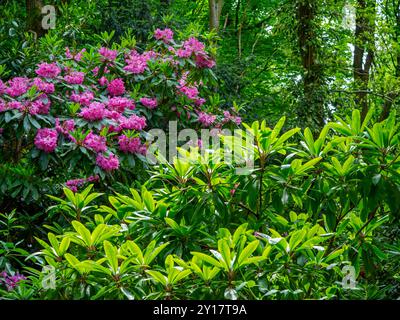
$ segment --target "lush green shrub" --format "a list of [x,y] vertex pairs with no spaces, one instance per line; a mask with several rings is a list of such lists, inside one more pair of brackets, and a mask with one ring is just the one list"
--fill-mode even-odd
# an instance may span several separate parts
[[[43,249],[27,258],[31,265],[23,271],[28,280],[21,280],[17,289],[11,291],[6,296],[23,298],[158,299],[282,299],[389,298],[398,295],[399,285],[388,276],[393,270],[398,247],[381,237],[384,229],[398,220],[400,204],[398,130],[394,114],[382,123],[369,124],[369,117],[361,124],[359,111],[354,111],[351,118],[327,124],[316,140],[308,129],[294,129],[282,133],[284,118],[272,129],[257,121],[246,128],[241,138],[226,136],[223,140],[226,145],[232,146],[232,141],[251,135],[254,139],[251,148],[255,156],[255,165],[248,175],[236,175],[239,163],[213,162],[212,153],[198,154],[198,148],[180,151],[181,155],[170,164],[164,163],[152,170],[152,178],[140,189],[130,188],[126,194],[109,195],[107,205],[103,194],[91,193],[91,187],[75,193],[65,187],[63,198],[53,198],[56,205],[48,209],[51,216],[58,217],[57,223],[47,227],[50,231],[46,239],[37,239]],[[354,266],[356,287],[350,290],[343,286],[345,273],[343,266]],[[46,267],[54,271],[56,289],[43,289],[42,280],[49,281],[41,268]],[[250,152],[248,146],[243,149],[244,156]],[[393,235],[392,241],[398,241],[398,236]]]

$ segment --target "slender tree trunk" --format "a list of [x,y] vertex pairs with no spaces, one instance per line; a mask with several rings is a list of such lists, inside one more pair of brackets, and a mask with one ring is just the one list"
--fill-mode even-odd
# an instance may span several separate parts
[[210,27],[210,31],[214,31],[218,32],[219,31],[220,23],[220,19],[224,2],[224,0],[209,0],[209,9],[210,23],[209,21]]
[[26,9],[27,13],[26,26],[27,31],[31,31],[35,32],[38,37],[39,37],[45,33],[45,31],[42,27],[42,17],[41,10],[43,6],[43,4],[42,0],[26,0]]
[[[385,120],[390,114],[390,112],[394,103],[394,100],[398,98],[399,94],[398,92],[391,92],[385,100],[382,111],[380,117],[380,121]],[[395,30],[394,39],[393,39],[395,43],[399,43],[400,39],[400,1],[396,1],[398,2],[393,2],[393,12],[395,20]],[[397,49],[396,57],[395,76],[400,81],[400,50]],[[389,12],[386,13],[389,15]]]
[[361,110],[361,117],[364,119],[369,110],[368,97],[367,93],[370,76],[370,72],[374,57],[374,40],[376,7],[376,0],[357,0],[356,17],[355,42],[354,45],[353,68],[354,83],[359,92],[356,95],[356,104]]
[[321,66],[317,60],[318,52],[318,48],[314,25],[317,8],[317,0],[306,1],[304,0],[297,0],[297,30],[299,50],[303,68],[303,99],[302,104],[298,109],[298,116],[299,124],[304,127],[308,126],[321,129],[324,125],[324,101],[321,89],[322,83],[322,70]]

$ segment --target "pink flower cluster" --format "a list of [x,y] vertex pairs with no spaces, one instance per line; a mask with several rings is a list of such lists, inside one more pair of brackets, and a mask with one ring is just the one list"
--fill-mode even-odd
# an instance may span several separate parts
[[85,76],[85,73],[83,72],[71,72],[71,73],[65,76],[64,79],[67,83],[72,84],[82,84],[84,80]]
[[93,102],[87,107],[81,109],[80,116],[82,117],[87,121],[98,121],[104,119],[104,118],[106,114],[106,109],[104,104],[99,102]]
[[117,96],[122,95],[125,93],[125,88],[123,79],[117,78],[108,83],[107,88],[108,92],[113,96]]
[[73,119],[70,119],[63,121],[62,125],[57,117],[56,119],[56,128],[57,132],[67,137],[71,140],[74,140],[70,133],[75,130],[75,123]]
[[94,175],[96,176],[90,176],[86,178],[84,178],[68,180],[66,183],[67,189],[68,187],[71,191],[76,192],[78,191],[78,189],[87,183],[96,182],[98,182],[100,179],[98,175]]
[[94,96],[93,92],[89,91],[86,91],[82,93],[74,93],[70,96],[70,100],[76,103],[78,103],[84,106],[89,106],[91,102],[94,98]]
[[86,49],[82,49],[80,52],[73,54],[71,52],[69,48],[67,46],[66,51],[66,56],[68,59],[72,59],[76,61],[81,61],[82,57],[84,52],[86,52]]
[[4,283],[4,284],[8,291],[12,291],[17,286],[20,281],[25,280],[26,280],[26,277],[17,273],[13,275],[9,275],[6,271],[4,271],[0,273],[0,283]]
[[141,98],[140,101],[143,105],[150,109],[155,109],[157,107],[158,103],[156,98],[148,98],[144,97],[146,98]]
[[100,85],[101,86],[107,86],[109,82],[107,78],[104,76],[102,76],[98,81],[98,82]]
[[124,117],[120,119],[119,124],[119,130],[125,130],[123,129],[130,130],[134,130],[139,131],[143,130],[146,126],[146,118],[135,115],[133,115],[128,118]]
[[212,125],[215,121],[216,120],[216,116],[214,115],[208,114],[204,112],[200,112],[198,116],[198,121],[204,125],[202,126],[208,127]]
[[214,67],[216,63],[215,62],[214,60],[209,57],[206,53],[201,53],[195,56],[196,65],[200,68],[208,68],[210,69]]
[[29,87],[29,79],[24,77],[16,77],[10,80],[9,80],[7,84],[8,86],[5,90],[6,94],[12,97],[16,97],[20,96],[24,94],[28,91]]
[[159,29],[156,29],[154,33],[154,35],[155,39],[160,40],[161,40],[165,43],[168,43],[172,41],[173,40],[173,36],[174,34],[172,30],[168,28],[167,28],[163,30]]
[[102,169],[109,172],[115,170],[119,168],[119,161],[118,157],[111,153],[110,153],[108,157],[100,153],[99,153],[96,158],[96,164]]
[[205,45],[194,37],[189,38],[191,39],[186,40],[183,44],[182,48],[178,49],[176,53],[178,57],[183,58],[188,58],[194,54],[196,54],[195,55],[204,53],[205,47]]
[[227,122],[231,121],[238,125],[240,125],[242,121],[240,117],[232,115],[231,115],[229,111],[225,111],[223,112],[224,116],[223,123],[227,123]]
[[127,57],[125,61],[127,64],[123,69],[128,72],[130,72],[134,74],[143,74],[147,67],[147,61],[154,57],[153,53],[146,52],[141,55],[136,50],[132,50],[128,56]]
[[99,54],[103,56],[105,60],[112,61],[114,61],[116,58],[118,54],[118,52],[117,50],[113,50],[103,47],[98,50]]
[[51,94],[54,93],[55,89],[55,87],[53,83],[49,83],[44,81],[40,78],[34,78],[33,83],[34,87],[35,86],[41,91],[47,94]]
[[90,149],[96,152],[96,153],[103,152],[107,150],[107,141],[105,137],[94,134],[91,131],[85,138],[83,142],[83,144],[85,147]]
[[135,109],[135,105],[133,101],[127,98],[123,97],[113,97],[111,98],[110,98],[107,104],[107,108],[111,111],[115,111],[121,113],[123,113],[125,110],[127,108],[131,110],[133,110]]
[[41,114],[48,114],[50,110],[51,103],[47,96],[48,95],[43,94],[36,100],[31,102],[31,101],[26,102],[24,106],[20,108],[20,111],[28,113],[32,115]]
[[183,43],[183,47],[176,51],[177,56],[181,58],[188,58],[194,55],[195,57],[196,65],[200,68],[211,68],[215,66],[215,61],[209,57],[205,50],[205,45],[194,37],[192,37]]
[[178,88],[179,92],[183,93],[188,99],[193,101],[196,106],[201,106],[207,101],[203,98],[199,97],[199,91],[197,87],[193,85],[187,85],[186,82],[186,74],[179,82]]
[[35,72],[40,76],[46,78],[55,78],[61,73],[61,69],[58,67],[56,63],[42,63],[38,65],[38,70],[37,68]]
[[139,137],[129,137],[125,135],[121,135],[118,139],[119,145],[120,150],[126,153],[135,153],[145,155],[147,151],[147,149],[145,145],[141,143],[141,141]]
[[34,143],[37,148],[46,152],[46,153],[50,153],[54,151],[55,150],[57,146],[58,134],[56,130],[52,129],[45,128],[43,129],[38,129],[36,136],[34,140]]
[[[62,141],[70,141],[91,151],[96,157],[96,165],[106,171],[116,170],[120,165],[117,153],[110,153],[117,149],[120,153],[139,154],[146,154],[146,147],[136,133],[146,128],[146,118],[137,114],[133,114],[132,110],[148,113],[144,108],[154,109],[161,105],[166,109],[170,107],[183,122],[193,116],[193,105],[199,121],[203,126],[219,126],[229,121],[238,123],[241,118],[226,114],[223,121],[217,123],[217,116],[207,113],[206,109],[200,108],[206,101],[200,95],[201,82],[187,81],[189,72],[197,68],[211,68],[215,63],[208,55],[202,42],[193,37],[179,45],[174,42],[174,32],[170,29],[156,29],[153,36],[158,40],[154,49],[143,52],[118,50],[102,47],[97,52],[91,51],[87,53],[88,60],[80,63],[86,50],[77,51],[66,48],[64,61],[38,64],[34,79],[16,77],[6,82],[0,81],[0,112],[11,110],[30,115],[50,114],[46,117],[37,116],[39,125],[44,125],[46,119],[55,121],[55,128],[44,128],[37,131],[34,138],[34,143],[37,148],[48,153],[56,151],[59,136]],[[156,83],[144,79],[161,78],[172,79],[158,88]],[[83,183],[82,179],[71,180],[67,185],[73,187]],[[37,89],[33,95],[27,93],[34,85]],[[82,138],[82,132],[90,132],[86,137]],[[157,121],[158,112],[154,112],[154,121]],[[175,87],[173,83],[180,79],[179,84]],[[66,143],[63,147],[68,148],[71,143]],[[181,60],[190,59],[191,64]],[[7,125],[5,133],[12,128]],[[177,99],[178,94],[185,99]]]
[[5,85],[1,80],[0,85],[0,94],[4,93],[14,98],[19,97],[25,94],[28,90],[34,86],[38,89],[39,93],[45,93],[49,94],[54,93],[55,89],[54,84],[44,81],[39,78],[35,78],[31,80],[27,78],[20,77],[16,77],[8,81]]
[[0,94],[3,94],[5,92],[6,88],[6,86],[0,78]]

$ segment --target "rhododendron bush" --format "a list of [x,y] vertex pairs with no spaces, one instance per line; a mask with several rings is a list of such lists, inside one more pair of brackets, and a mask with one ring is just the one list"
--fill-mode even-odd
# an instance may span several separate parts
[[[215,62],[204,43],[194,37],[181,41],[175,41],[171,29],[157,29],[154,34],[154,41],[144,50],[116,44],[109,48],[104,46],[76,49],[66,48],[63,56],[50,56],[48,60],[38,64],[33,78],[21,76],[0,82],[0,110],[1,144],[3,161],[18,161],[27,157],[29,165],[39,166],[44,175],[57,171],[61,183],[76,179],[86,179],[93,174],[105,179],[117,171],[133,172],[136,158],[144,159],[147,147],[145,130],[152,128],[167,128],[168,120],[178,120],[179,127],[221,127],[228,124],[233,125],[240,123],[240,119],[233,110],[220,114],[213,114],[220,106],[219,100],[211,95],[216,80],[212,70]],[[77,184],[72,189],[77,190]]]

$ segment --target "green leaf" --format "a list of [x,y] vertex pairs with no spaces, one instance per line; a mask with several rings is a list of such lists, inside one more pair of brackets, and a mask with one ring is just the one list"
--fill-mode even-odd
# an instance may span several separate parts
[[151,276],[155,281],[160,283],[161,284],[166,287],[168,283],[168,278],[159,272],[157,271],[149,270],[144,271]]
[[111,268],[112,269],[114,274],[117,274],[118,272],[118,263],[117,250],[109,241],[105,240],[103,243],[105,253]]
[[214,258],[207,255],[203,253],[197,252],[191,252],[191,254],[199,259],[208,263],[216,267],[221,268],[223,267],[219,261]]
[[257,248],[259,244],[259,240],[254,240],[244,248],[240,254],[238,259],[238,263],[239,267],[250,257]]
[[306,235],[307,233],[307,231],[303,229],[304,230],[298,230],[291,234],[291,236],[289,242],[290,251],[292,251],[293,252],[296,247],[300,244]]
[[74,228],[80,236],[86,245],[86,246],[90,246],[92,245],[91,238],[91,234],[89,230],[81,223],[80,222],[75,220],[76,221],[72,221],[72,224]]

